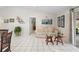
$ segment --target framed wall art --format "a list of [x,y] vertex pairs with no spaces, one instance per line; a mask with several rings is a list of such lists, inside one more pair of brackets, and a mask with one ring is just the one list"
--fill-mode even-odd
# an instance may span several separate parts
[[51,25],[52,23],[52,19],[42,19],[42,24],[47,24]]
[[64,28],[65,26],[65,15],[62,15],[61,18],[61,27]]
[[10,20],[9,18],[10,22],[14,22],[14,18],[10,18]]
[[58,21],[57,22],[58,27],[61,27],[61,24],[60,26],[61,22],[60,24],[61,18],[62,17],[57,17]]
[[4,23],[10,23],[14,22],[14,18],[6,18],[8,19],[4,19]]
[[64,28],[65,26],[65,15],[64,15],[57,17],[58,21],[57,20],[58,27],[60,27]]
[[4,23],[9,23],[9,19],[4,19]]

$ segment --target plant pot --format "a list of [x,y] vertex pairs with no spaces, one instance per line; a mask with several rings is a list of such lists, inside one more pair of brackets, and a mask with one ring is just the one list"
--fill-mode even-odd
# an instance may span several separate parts
[[17,36],[21,36],[21,32],[16,32],[15,35]]

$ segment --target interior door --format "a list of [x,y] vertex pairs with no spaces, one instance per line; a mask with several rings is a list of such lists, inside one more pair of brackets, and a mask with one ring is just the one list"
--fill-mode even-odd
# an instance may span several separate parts
[[34,33],[36,29],[36,18],[34,17],[30,17],[29,23],[30,27],[29,25],[30,34]]
[[76,42],[76,47],[78,47],[79,49],[79,11],[78,7],[75,11],[74,9],[75,13],[74,12],[75,16],[75,36],[76,34],[75,38]]
[[73,45],[74,45],[79,48],[79,7],[75,8],[74,8],[72,12],[72,41]]

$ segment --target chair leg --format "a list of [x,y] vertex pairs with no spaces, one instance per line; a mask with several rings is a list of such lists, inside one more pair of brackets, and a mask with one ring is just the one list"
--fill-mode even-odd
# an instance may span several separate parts
[[54,42],[52,41],[53,46],[54,44]]
[[61,40],[62,46],[64,44],[62,40],[61,38]]
[[54,43],[52,39],[51,38],[51,42],[54,46]]
[[56,44],[57,46],[58,44],[58,40]]
[[11,53],[11,50],[10,51]]
[[46,40],[46,45],[48,45],[48,42]]

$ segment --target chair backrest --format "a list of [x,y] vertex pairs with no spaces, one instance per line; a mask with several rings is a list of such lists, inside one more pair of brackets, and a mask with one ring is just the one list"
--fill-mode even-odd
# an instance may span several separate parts
[[12,32],[9,32],[7,36],[7,41],[9,45],[9,47],[8,45],[9,51],[11,51],[10,48],[11,42]]
[[3,32],[8,32],[8,30],[2,30],[4,29],[0,30],[0,42],[1,40],[1,36]]
[[[11,36],[12,36],[12,32],[9,33],[8,32],[3,32],[1,36],[1,52],[7,52],[10,51]],[[6,48],[6,49],[5,48]],[[5,49],[5,50],[4,49]],[[3,51],[4,50],[4,51]]]
[[7,37],[6,39],[7,35],[8,32],[3,32],[1,35],[1,43],[6,43],[7,41]]
[[9,32],[7,35],[7,41],[10,43],[11,42],[12,32]]
[[7,37],[6,39],[7,35],[8,32],[3,32],[1,35],[1,53],[5,47],[4,48],[4,44],[8,43],[7,42]]

